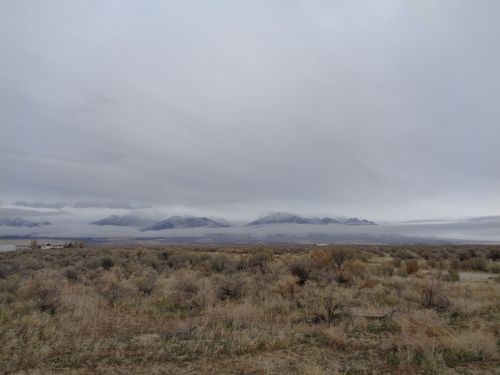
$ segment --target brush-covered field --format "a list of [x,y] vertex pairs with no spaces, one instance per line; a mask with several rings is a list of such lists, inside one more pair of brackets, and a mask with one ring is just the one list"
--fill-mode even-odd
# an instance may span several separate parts
[[90,248],[0,253],[0,373],[37,374],[54,373],[73,374],[316,374],[498,374],[500,370],[500,246],[355,246],[254,246],[122,248]]

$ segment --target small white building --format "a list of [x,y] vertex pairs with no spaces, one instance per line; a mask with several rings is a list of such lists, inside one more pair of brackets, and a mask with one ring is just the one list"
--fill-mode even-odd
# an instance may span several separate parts
[[48,243],[44,245],[41,245],[41,249],[43,250],[54,249],[60,249],[64,248],[64,246],[59,244],[56,245]]

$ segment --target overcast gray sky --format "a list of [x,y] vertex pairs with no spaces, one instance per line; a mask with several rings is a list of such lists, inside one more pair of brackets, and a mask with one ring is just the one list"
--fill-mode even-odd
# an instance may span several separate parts
[[500,2],[495,0],[265,1],[32,1],[0,1],[0,198],[4,204],[18,200],[49,202],[122,202],[169,210],[244,218],[270,211],[282,210],[308,214],[349,215],[388,220],[433,217],[500,214]]

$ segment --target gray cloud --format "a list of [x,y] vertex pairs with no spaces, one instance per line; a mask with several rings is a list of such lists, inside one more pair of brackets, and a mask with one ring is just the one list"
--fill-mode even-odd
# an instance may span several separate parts
[[152,205],[134,204],[123,202],[113,202],[91,201],[79,201],[73,204],[66,203],[62,202],[48,202],[36,201],[32,202],[28,201],[17,201],[12,203],[13,206],[27,207],[34,208],[39,208],[60,209],[64,207],[85,208],[98,208],[121,209],[143,209],[152,208]]
[[117,202],[101,202],[85,201],[81,201],[75,203],[73,207],[78,208],[98,208],[121,209],[140,209],[151,208],[151,205],[133,205],[129,203]]
[[147,202],[169,210],[243,218],[280,210],[309,214],[333,214],[388,219],[497,214],[500,210],[500,152],[497,144],[500,137],[500,86],[499,3],[483,0],[472,2],[461,0],[430,1],[388,0],[373,2],[351,1],[290,1],[238,3],[229,1],[203,3],[191,1],[147,2],[79,1],[3,2],[0,6],[0,122],[0,194],[11,200],[28,200],[100,202]]
[[62,210],[52,211],[54,210],[48,211],[44,211],[29,209],[12,208],[6,207],[0,207],[0,217],[8,218],[19,217],[46,217],[50,216],[69,215],[70,213],[66,211]]
[[63,207],[67,206],[67,204],[62,202],[44,202],[38,201],[34,202],[22,201],[17,201],[13,203],[11,205],[24,207],[39,208],[48,208],[59,209]]

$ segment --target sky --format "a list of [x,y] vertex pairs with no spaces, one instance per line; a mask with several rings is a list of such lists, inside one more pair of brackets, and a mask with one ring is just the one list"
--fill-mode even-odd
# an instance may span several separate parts
[[342,215],[384,220],[500,215],[500,22],[500,2],[492,0],[266,1],[194,1],[29,0],[0,2],[0,205],[15,211],[15,201],[31,202],[31,209],[71,207],[71,211],[103,208],[211,215],[244,220],[273,211],[286,211],[309,215]]

